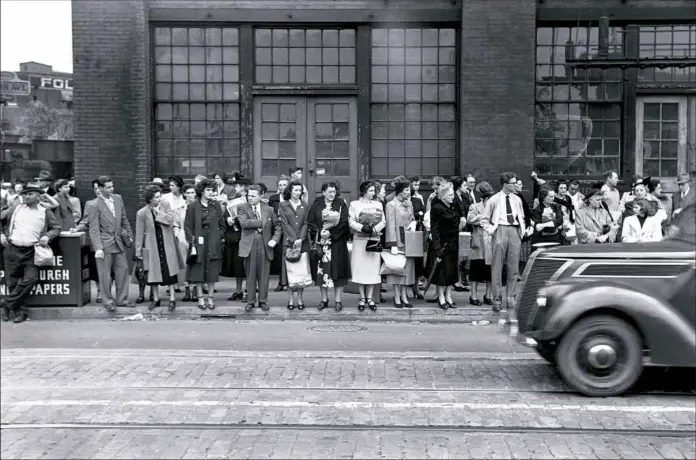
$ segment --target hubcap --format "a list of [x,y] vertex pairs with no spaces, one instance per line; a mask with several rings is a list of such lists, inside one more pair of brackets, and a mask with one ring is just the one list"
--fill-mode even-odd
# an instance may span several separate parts
[[587,357],[588,359],[588,363],[594,368],[598,370],[605,370],[611,368],[616,363],[617,357],[616,351],[610,344],[598,344],[589,348]]

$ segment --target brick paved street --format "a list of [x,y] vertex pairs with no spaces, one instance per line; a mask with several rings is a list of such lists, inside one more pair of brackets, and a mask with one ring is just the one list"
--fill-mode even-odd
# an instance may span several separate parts
[[[621,398],[591,399],[570,393],[550,365],[521,348],[515,348],[491,327],[382,324],[369,325],[361,333],[312,333],[302,326],[308,347],[278,346],[281,327],[289,334],[301,334],[298,324],[172,322],[172,333],[201,328],[197,339],[182,333],[179,349],[148,346],[168,333],[161,323],[67,322],[35,322],[20,331],[33,335],[25,349],[17,335],[20,328],[2,325],[2,458],[542,458],[695,458],[696,448],[692,434],[696,421],[693,376],[671,370],[649,370],[634,393]],[[222,327],[248,346],[212,350],[203,335],[220,333]],[[103,335],[103,344],[94,344],[90,334],[74,334],[79,327]],[[457,345],[435,341],[434,336],[459,334]],[[410,347],[395,335],[413,338]],[[395,341],[376,345],[388,340],[390,330]],[[444,344],[450,351],[435,350]],[[44,340],[49,348],[37,346]]]

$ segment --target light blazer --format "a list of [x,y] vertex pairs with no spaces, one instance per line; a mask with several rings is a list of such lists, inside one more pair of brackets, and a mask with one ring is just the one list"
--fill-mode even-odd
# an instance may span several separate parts
[[[491,197],[486,203],[481,219],[480,226],[492,236],[497,229],[501,218],[506,217],[506,212],[505,193],[501,191]],[[521,199],[512,192],[510,195],[510,202],[513,213],[516,217],[518,232],[521,239],[525,234],[526,230],[524,206]]]
[[660,216],[656,215],[647,217],[642,227],[638,218],[636,215],[632,215],[625,218],[623,224],[621,241],[626,243],[647,242],[656,242],[662,240],[662,220]]
[[126,246],[124,242],[124,237],[128,238],[132,241],[133,233],[125,212],[123,201],[120,195],[112,195],[114,201],[115,217],[111,212],[103,198],[99,197],[94,200],[96,206],[88,213],[88,226],[91,243],[94,251],[102,250],[107,253],[119,253],[126,250]]
[[274,240],[276,244],[280,244],[282,234],[280,221],[274,213],[272,207],[262,202],[260,203],[261,215],[261,219],[256,219],[254,213],[251,203],[246,203],[238,209],[238,220],[242,230],[241,239],[239,245],[239,257],[244,258],[250,256],[254,238],[258,229],[262,229],[262,235],[267,256],[269,260],[274,260],[274,249],[267,245],[270,240]]

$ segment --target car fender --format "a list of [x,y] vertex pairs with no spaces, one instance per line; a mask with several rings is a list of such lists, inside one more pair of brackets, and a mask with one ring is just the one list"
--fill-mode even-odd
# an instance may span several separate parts
[[[543,340],[558,340],[578,318],[594,311],[614,311],[629,317],[637,326],[650,352],[650,357],[653,364],[679,366],[696,366],[696,330],[688,321],[668,304],[659,299],[617,283],[609,285],[605,282],[600,285],[578,286],[572,288],[559,297],[552,300],[551,309],[547,314],[544,326],[539,338]],[[611,287],[611,297],[607,296],[607,287]]]

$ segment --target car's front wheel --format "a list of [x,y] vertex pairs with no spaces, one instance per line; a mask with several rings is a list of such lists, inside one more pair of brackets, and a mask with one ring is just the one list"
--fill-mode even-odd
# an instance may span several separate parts
[[556,356],[556,363],[563,378],[573,387],[585,395],[602,397],[618,395],[630,389],[640,376],[642,371],[642,340],[635,328],[622,319],[605,315],[585,317],[576,323],[565,333],[559,344]]

